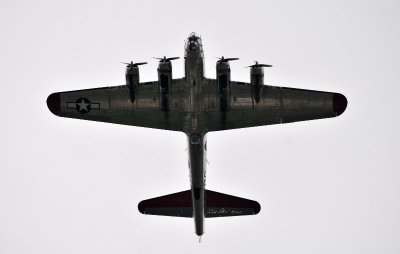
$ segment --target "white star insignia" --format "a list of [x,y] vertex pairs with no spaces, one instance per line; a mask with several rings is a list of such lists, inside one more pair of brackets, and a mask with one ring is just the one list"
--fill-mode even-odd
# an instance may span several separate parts
[[85,103],[84,99],[82,97],[81,102],[78,103],[77,101],[77,105],[79,106],[79,111],[84,111],[88,112],[89,110],[88,111],[88,106],[90,106],[90,103]]

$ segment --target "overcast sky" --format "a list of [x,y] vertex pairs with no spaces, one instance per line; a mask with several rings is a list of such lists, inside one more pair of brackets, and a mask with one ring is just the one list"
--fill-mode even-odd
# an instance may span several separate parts
[[[0,7],[0,253],[212,253],[218,252],[231,253],[400,253],[400,169],[399,162],[400,70],[400,1],[250,1],[74,1],[20,1],[2,0]],[[144,199],[189,189],[185,134],[180,133],[60,118],[51,114],[46,105],[46,97],[53,92],[124,84],[124,66],[121,61],[149,61],[148,65],[141,67],[141,81],[157,80],[157,61],[151,57],[183,56],[184,40],[193,30],[203,37],[207,78],[215,78],[215,56],[240,57],[231,66],[233,80],[249,82],[249,70],[243,67],[257,61],[275,66],[265,71],[265,82],[270,85],[283,86],[343,93],[349,102],[346,112],[338,118],[228,131],[208,134],[207,189],[256,200],[263,206],[259,215],[206,220],[203,242],[198,245],[193,219],[147,216],[138,213],[137,204]],[[174,78],[183,77],[183,59],[173,62]]]

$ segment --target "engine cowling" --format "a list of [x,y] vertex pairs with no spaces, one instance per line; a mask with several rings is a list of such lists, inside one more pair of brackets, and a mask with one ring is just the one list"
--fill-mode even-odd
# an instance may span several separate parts
[[162,62],[161,64],[160,62],[158,69],[157,68],[159,81],[160,93],[163,94],[168,94],[172,81],[172,67],[170,62]]
[[165,111],[169,111],[169,93],[170,87],[172,83],[172,67],[170,62],[161,62],[159,65],[158,69],[158,73],[160,92],[160,108]]
[[238,60],[238,58],[224,58],[223,56],[217,61],[216,66],[217,84],[218,88],[219,100],[219,110],[221,111],[225,111],[229,110],[230,106],[230,89],[231,73],[230,68],[229,61]]
[[172,67],[171,60],[179,59],[179,57],[174,57],[166,58],[165,56],[162,58],[155,58],[160,60],[159,63],[158,70],[157,68],[158,74],[159,85],[160,91],[160,109],[164,111],[169,111],[169,93],[172,86]]
[[248,66],[251,68],[250,73],[250,82],[252,86],[252,93],[253,97],[257,104],[259,102],[262,94],[262,90],[264,85],[264,72],[263,67],[272,67],[272,65],[260,64],[256,61],[254,65]]
[[127,67],[125,75],[126,77],[126,84],[129,90],[129,93],[131,102],[134,102],[136,97],[137,89],[139,85],[139,70],[137,66],[135,67],[129,68]]
[[250,82],[252,85],[252,91],[254,100],[258,103],[260,100],[261,95],[264,82],[264,72],[262,67],[251,67],[250,76]]
[[140,83],[139,76],[139,70],[138,66],[141,65],[147,64],[147,62],[133,63],[132,61],[129,63],[123,63],[127,65],[125,74],[126,80],[126,84],[129,90],[129,93],[131,102],[134,102],[136,97],[138,86],[139,88],[139,81]]
[[221,111],[225,111],[229,110],[230,103],[229,102],[230,83],[231,77],[229,62],[217,62],[216,67],[217,76],[217,80],[219,99],[219,110]]

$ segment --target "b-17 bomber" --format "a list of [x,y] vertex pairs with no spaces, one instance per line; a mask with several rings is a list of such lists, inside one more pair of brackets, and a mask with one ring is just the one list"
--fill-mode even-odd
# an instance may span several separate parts
[[199,237],[204,233],[204,218],[259,214],[261,207],[258,202],[205,189],[206,173],[206,157],[207,147],[206,134],[209,132],[310,120],[335,117],[341,115],[347,107],[347,98],[339,93],[328,92],[264,85],[264,68],[272,65],[256,63],[250,66],[250,83],[231,80],[230,62],[239,59],[221,57],[216,62],[216,80],[204,77],[204,57],[202,39],[193,32],[185,41],[184,62],[184,78],[172,78],[172,61],[180,57],[158,58],[158,80],[153,82],[139,82],[139,67],[147,62],[126,62],[126,84],[121,86],[106,87],[54,93],[48,96],[47,103],[49,110],[56,116],[167,130],[183,132],[187,135],[190,178],[190,189],[175,193],[141,201],[138,205],[138,210],[144,214],[195,218],[195,232]]

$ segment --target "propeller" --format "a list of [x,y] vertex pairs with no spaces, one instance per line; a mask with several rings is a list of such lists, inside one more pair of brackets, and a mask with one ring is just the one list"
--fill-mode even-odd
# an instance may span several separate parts
[[129,63],[122,62],[122,63],[127,65],[127,69],[128,67],[129,69],[134,67],[138,67],[136,66],[147,64],[147,62],[143,62],[133,63],[133,61],[132,61]]
[[251,68],[255,67],[259,68],[257,67],[272,67],[272,65],[263,64],[259,64],[258,61],[257,62],[256,60],[254,65],[247,66],[247,67],[251,67]]
[[172,60],[178,59],[181,57],[172,57],[166,58],[166,56],[162,57],[164,58],[159,58],[155,57],[153,58],[160,60],[160,64],[162,62],[170,62]]
[[227,62],[235,60],[237,60],[240,58],[224,58],[224,56],[221,57],[217,59],[220,59],[217,61],[218,63]]

